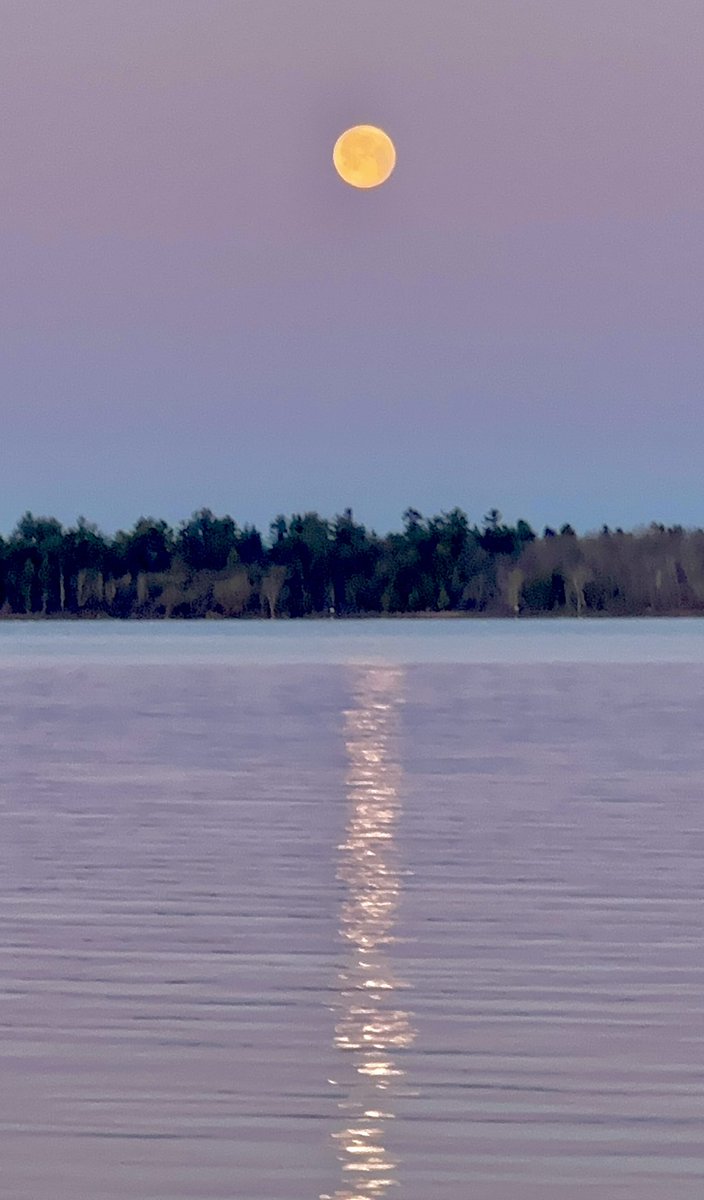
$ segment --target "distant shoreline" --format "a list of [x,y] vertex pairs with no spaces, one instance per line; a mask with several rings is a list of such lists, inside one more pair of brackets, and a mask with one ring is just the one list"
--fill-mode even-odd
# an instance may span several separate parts
[[505,623],[547,621],[558,623],[593,622],[652,619],[663,620],[704,618],[704,611],[676,609],[669,612],[609,613],[601,611],[576,613],[554,612],[528,612],[517,614],[463,611],[440,612],[382,613],[378,612],[337,614],[333,617],[326,614],[308,614],[298,617],[283,615],[271,618],[264,615],[250,614],[232,617],[214,613],[191,617],[155,615],[132,615],[121,617],[105,613],[53,613],[44,615],[39,613],[22,613],[0,614],[0,623],[104,623],[135,624],[156,622],[162,624],[199,624],[204,623],[277,624],[342,623],[353,621],[413,622],[422,621],[500,621]]
[[477,526],[457,507],[429,518],[412,508],[403,513],[403,530],[380,536],[356,522],[350,509],[330,520],[314,512],[275,517],[265,538],[258,530],[202,508],[176,529],[155,518],[141,516],[132,530],[109,537],[83,518],[66,530],[57,519],[25,513],[8,539],[0,539],[0,619],[20,620],[279,619],[502,619],[647,616],[688,617],[704,614],[704,530],[656,524],[632,533],[607,528],[579,537],[568,523],[538,535],[524,519],[507,525],[497,509],[491,509]]

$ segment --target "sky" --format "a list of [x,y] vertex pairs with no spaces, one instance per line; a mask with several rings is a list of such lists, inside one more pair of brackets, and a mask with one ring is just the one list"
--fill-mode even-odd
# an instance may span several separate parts
[[[0,529],[7,534],[25,509],[70,523],[81,513],[111,533],[148,514],[176,523],[203,505],[265,529],[276,514],[316,510],[329,517],[347,507],[377,533],[398,527],[409,504],[428,515],[459,505],[477,522],[490,507],[539,527],[570,521],[579,530],[660,522],[704,525],[704,5],[701,0],[159,0],[0,0]],[[332,147],[341,131],[359,122],[384,127],[397,145],[397,168],[385,186],[364,192],[344,185],[331,166]]]

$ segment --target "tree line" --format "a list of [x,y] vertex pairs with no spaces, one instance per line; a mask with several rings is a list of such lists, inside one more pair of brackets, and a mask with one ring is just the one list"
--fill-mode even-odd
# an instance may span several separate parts
[[507,525],[498,509],[491,509],[477,525],[459,508],[427,518],[411,507],[403,515],[403,529],[380,536],[355,520],[349,508],[329,521],[315,512],[276,517],[265,538],[258,529],[202,508],[175,528],[160,520],[141,516],[132,529],[109,536],[83,517],[67,529],[57,519],[25,513],[7,539],[0,536],[0,616],[159,618],[301,617],[327,615],[466,613],[499,616],[539,615],[662,615],[704,612],[704,530],[656,524],[630,532],[607,527],[579,537],[568,523],[537,535],[525,520]]

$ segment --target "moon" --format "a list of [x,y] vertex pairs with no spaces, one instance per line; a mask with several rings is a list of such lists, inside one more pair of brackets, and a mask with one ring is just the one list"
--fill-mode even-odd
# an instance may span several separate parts
[[367,189],[376,187],[387,181],[394,169],[396,162],[396,151],[393,141],[382,129],[369,125],[358,125],[347,130],[338,138],[333,151],[333,162],[336,170],[345,183],[356,188]]

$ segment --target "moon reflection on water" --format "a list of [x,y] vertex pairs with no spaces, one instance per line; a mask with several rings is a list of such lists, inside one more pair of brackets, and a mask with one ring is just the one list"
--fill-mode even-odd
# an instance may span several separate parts
[[403,672],[396,668],[377,667],[360,670],[355,706],[346,713],[346,746],[349,765],[347,778],[349,811],[344,840],[337,848],[337,877],[346,887],[340,915],[340,937],[346,949],[346,961],[338,977],[334,1044],[345,1057],[337,1083],[348,1089],[339,1106],[344,1115],[344,1126],[333,1133],[342,1172],[342,1188],[320,1200],[380,1200],[397,1181],[397,1165],[385,1146],[387,1125],[394,1119],[394,1098],[404,1086],[400,1052],[411,1045],[415,1036],[409,1012],[398,1007],[398,991],[407,986],[396,978],[389,956],[404,873],[399,863],[395,835],[401,811],[399,762],[395,749]]

